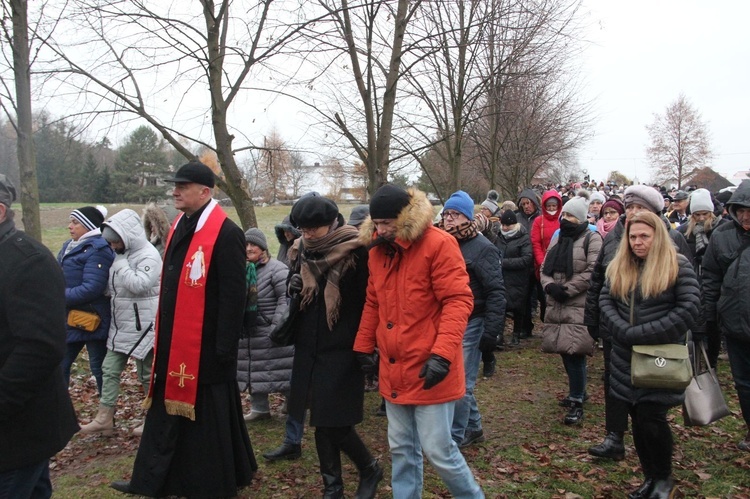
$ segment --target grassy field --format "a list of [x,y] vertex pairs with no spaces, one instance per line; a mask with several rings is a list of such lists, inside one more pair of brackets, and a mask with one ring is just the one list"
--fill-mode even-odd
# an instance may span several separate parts
[[[592,396],[585,406],[585,422],[579,427],[566,427],[562,422],[565,411],[556,404],[568,391],[560,356],[541,354],[538,335],[514,349],[498,354],[498,369],[494,377],[479,380],[476,391],[487,441],[465,449],[464,454],[488,498],[622,498],[641,481],[640,469],[629,434],[626,438],[628,458],[618,463],[598,460],[588,455],[585,449],[601,440],[604,431],[601,352],[596,352],[589,362],[588,393]],[[744,428],[727,363],[720,362],[719,375],[733,415],[706,428],[684,428],[679,409],[671,410],[670,417],[675,440],[674,472],[682,497],[750,498],[750,454],[737,450],[734,444],[744,436]],[[51,464],[56,498],[95,498],[124,497],[108,488],[110,481],[129,478],[139,440],[129,432],[143,417],[138,407],[143,395],[131,369],[123,377],[123,394],[118,404],[116,436],[103,437],[76,435]],[[260,454],[281,444],[284,432],[284,416],[279,413],[280,398],[272,398],[273,419],[247,424],[260,467],[254,483],[242,492],[240,497],[281,498],[319,498],[321,486],[312,431],[306,430],[303,445],[303,457],[295,462],[265,463]],[[387,442],[387,419],[373,415],[379,403],[379,394],[369,392],[366,396],[365,419],[357,429],[386,469],[386,478],[379,488],[379,497],[390,497],[390,461]],[[94,416],[98,402],[86,359],[80,357],[75,366],[70,393],[81,421],[86,423]],[[67,237],[67,216],[76,205],[43,206],[44,241],[55,253]],[[272,228],[289,212],[289,207],[257,208],[259,225],[266,235],[273,255],[278,247]],[[425,465],[425,498],[449,497],[449,493],[430,467]],[[356,469],[347,460],[344,475],[347,496],[353,496],[357,480]],[[108,206],[111,215],[124,206]],[[347,216],[352,206],[344,206],[341,211]]]

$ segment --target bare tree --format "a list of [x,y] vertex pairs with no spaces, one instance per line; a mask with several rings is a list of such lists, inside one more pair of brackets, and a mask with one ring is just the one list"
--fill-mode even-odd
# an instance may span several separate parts
[[697,109],[693,107],[684,94],[680,94],[678,98],[667,107],[663,115],[655,114],[653,122],[646,127],[650,138],[650,144],[647,148],[647,153],[651,164],[655,171],[655,179],[660,182],[676,181],[678,188],[682,187],[683,181],[691,177],[697,169],[707,166],[712,156],[708,128]]
[[[76,34],[73,42],[63,44],[63,39],[48,41],[55,57],[48,64],[49,75],[60,80],[60,88],[71,91],[67,98],[79,98],[85,110],[94,110],[99,117],[110,113],[113,120],[122,120],[123,115],[135,116],[146,121],[187,159],[196,156],[180,139],[215,151],[224,174],[216,183],[232,200],[244,227],[257,225],[253,202],[235,158],[236,152],[256,147],[243,135],[244,145],[237,147],[233,144],[240,130],[230,124],[230,109],[250,87],[246,81],[273,74],[270,58],[298,52],[292,45],[304,27],[319,20],[313,16],[304,17],[311,9],[302,9],[293,2],[209,0],[171,2],[151,2],[147,0],[71,0],[66,17]],[[175,99],[186,110],[164,115],[162,102]],[[210,137],[203,133],[204,128],[210,130]]]
[[297,199],[305,191],[309,189],[311,173],[309,166],[305,164],[305,160],[302,154],[297,151],[289,151],[289,161],[287,169],[287,191],[290,191],[293,199]]
[[275,128],[264,139],[260,166],[261,177],[269,187],[270,191],[270,202],[275,203],[282,197],[286,197],[286,188],[288,179],[290,160],[290,155],[283,140]]

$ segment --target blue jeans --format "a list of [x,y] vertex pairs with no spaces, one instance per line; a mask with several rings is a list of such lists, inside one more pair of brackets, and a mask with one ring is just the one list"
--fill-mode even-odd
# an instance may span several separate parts
[[576,401],[583,402],[586,390],[587,376],[587,360],[586,355],[577,355],[561,354],[564,366],[568,377],[569,387],[569,398]]
[[451,429],[452,438],[458,443],[462,441],[467,430],[476,431],[482,428],[480,415],[474,394],[478,373],[479,365],[482,355],[479,346],[484,329],[484,317],[474,317],[468,322],[463,339],[463,354],[466,392],[463,398],[457,401]]
[[25,499],[47,499],[51,497],[52,493],[52,486],[49,475],[49,459],[44,459],[43,461],[21,468],[0,472],[0,498]]
[[454,498],[484,498],[484,494],[479,486],[451,434],[450,430],[454,414],[455,402],[430,405],[402,405],[394,404],[386,400],[386,407],[388,422],[388,436],[392,459],[392,485],[393,497],[399,499],[404,498],[417,499],[422,497],[423,481],[423,452],[451,493]]
[[304,429],[304,421],[299,421],[295,419],[291,416],[287,415],[285,426],[285,434],[284,443],[289,444],[300,445],[302,440]]
[[748,431],[750,432],[750,343],[726,336],[726,340],[727,350],[732,374],[735,386],[738,396],[743,417],[745,421]]
[[63,363],[64,376],[67,384],[69,384],[72,365],[85,345],[88,353],[90,368],[93,375],[96,379],[98,394],[101,395],[103,378],[103,374],[102,365],[107,352],[106,340],[94,340],[92,341],[67,343],[67,351]]

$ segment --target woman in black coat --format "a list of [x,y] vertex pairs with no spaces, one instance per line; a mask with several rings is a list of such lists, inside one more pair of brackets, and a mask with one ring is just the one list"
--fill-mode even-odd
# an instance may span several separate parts
[[684,390],[653,389],[637,388],[632,385],[630,365],[633,345],[663,344],[668,343],[685,344],[688,331],[697,319],[700,306],[699,287],[691,264],[687,258],[677,254],[663,223],[657,215],[645,211],[634,215],[628,223],[617,253],[606,271],[606,281],[600,297],[601,322],[612,334],[612,348],[610,390],[613,396],[627,403],[632,421],[633,438],[645,478],[644,483],[627,497],[657,499],[671,497],[675,485],[671,477],[673,440],[666,416],[669,408],[681,404],[684,399]]
[[495,243],[500,252],[501,258],[503,278],[505,284],[506,312],[512,312],[514,325],[512,338],[510,344],[517,345],[523,332],[527,309],[530,270],[533,262],[533,257],[530,237],[527,230],[518,222],[516,214],[510,210],[506,210],[500,218],[501,228]]
[[315,195],[300,198],[292,208],[291,221],[303,234],[289,250],[290,265],[289,289],[290,295],[301,294],[300,310],[295,320],[295,350],[288,407],[290,417],[303,421],[306,407],[310,409],[310,425],[315,427],[315,440],[324,486],[324,498],[344,498],[340,452],[344,452],[356,465],[360,475],[356,498],[373,498],[384,473],[353,427],[363,420],[364,385],[363,374],[353,349],[354,342],[365,301],[368,276],[367,250],[358,239],[358,230],[352,226],[346,226],[334,201]]

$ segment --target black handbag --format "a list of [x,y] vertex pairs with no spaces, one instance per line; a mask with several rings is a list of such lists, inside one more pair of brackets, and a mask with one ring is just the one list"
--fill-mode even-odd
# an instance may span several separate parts
[[289,346],[294,344],[296,337],[297,328],[295,326],[300,307],[301,298],[299,293],[296,293],[291,299],[287,310],[283,313],[278,325],[272,330],[269,336],[272,342],[278,346]]

